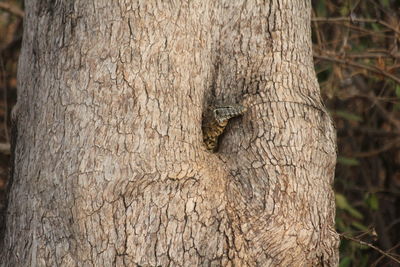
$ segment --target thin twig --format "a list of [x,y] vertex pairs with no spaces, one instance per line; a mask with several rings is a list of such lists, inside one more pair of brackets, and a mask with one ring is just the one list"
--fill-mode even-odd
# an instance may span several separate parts
[[392,58],[393,56],[386,53],[371,53],[365,52],[367,53],[358,53],[346,54],[346,57],[351,58]]
[[24,16],[24,11],[19,8],[16,6],[6,2],[0,2],[0,9],[2,9],[8,12],[21,18],[25,17]]
[[400,31],[389,24],[381,20],[375,19],[356,18],[344,17],[329,18],[315,17],[317,18],[312,18],[312,21],[319,22],[359,22],[372,23],[376,23],[386,27],[399,34],[400,34]]
[[[315,28],[317,40],[318,45],[321,47],[322,47],[322,44],[326,42],[323,42],[322,38],[322,34],[321,34],[319,26],[317,22],[315,22],[313,23]],[[312,12],[313,16],[315,16],[315,12],[313,8]]]
[[375,94],[371,91],[367,96],[367,100],[368,99],[376,106],[378,111],[384,116],[387,121],[388,121],[397,128],[398,132],[400,132],[400,123],[399,119],[392,115],[394,114],[387,112],[385,108],[382,106],[380,102],[377,98]]
[[314,58],[330,61],[342,64],[353,66],[359,68],[368,70],[375,73],[383,75],[395,81],[399,84],[400,84],[400,78],[397,77],[381,69],[374,66],[360,64],[352,61],[335,58],[327,56],[319,55],[314,53]]
[[377,155],[383,152],[393,149],[395,149],[400,142],[400,138],[398,138],[393,141],[388,143],[377,149],[368,151],[366,152],[362,152],[353,154],[351,157],[355,157],[359,158],[376,156]]
[[341,233],[340,236],[344,238],[360,244],[363,245],[364,245],[375,250],[396,262],[396,263],[400,263],[400,260],[394,257],[386,252],[371,244],[363,241]]
[[[371,267],[373,267],[377,266],[377,264],[386,256],[382,255],[376,260],[376,261],[371,264]],[[400,243],[395,246],[389,249],[388,252],[389,252],[395,249],[400,246]]]

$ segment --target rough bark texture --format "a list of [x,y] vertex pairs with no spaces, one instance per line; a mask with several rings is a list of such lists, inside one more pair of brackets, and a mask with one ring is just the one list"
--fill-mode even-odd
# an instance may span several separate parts
[[[27,0],[24,41],[19,68],[18,142],[16,146],[14,181],[11,189],[5,237],[0,260],[7,266],[302,266],[336,266],[338,259],[338,239],[334,229],[334,201],[331,187],[335,163],[335,136],[331,121],[321,102],[312,60],[310,28],[310,1],[299,0],[265,1],[166,1],[162,4],[158,1],[52,1]],[[242,118],[234,119],[228,126],[217,153],[207,152],[202,142],[201,121],[203,110],[211,103],[243,103],[249,110]]]

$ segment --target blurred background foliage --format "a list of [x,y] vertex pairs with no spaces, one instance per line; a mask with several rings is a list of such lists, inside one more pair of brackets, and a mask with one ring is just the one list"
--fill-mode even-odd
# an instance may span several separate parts
[[[323,98],[336,124],[338,140],[338,162],[336,172],[335,185],[337,210],[336,219],[336,227],[341,236],[340,250],[341,254],[340,266],[398,266],[394,259],[400,259],[400,93],[400,0],[312,0],[313,7],[312,20],[313,46],[315,66]],[[5,189],[8,172],[9,157],[10,111],[16,100],[16,80],[17,64],[22,36],[23,0],[0,1],[0,211],[4,208]]]
[[17,1],[4,1],[0,0],[0,239],[2,231],[6,200],[6,184],[9,172],[10,152],[10,115],[11,109],[16,101],[16,90],[17,82],[16,78],[18,57],[19,57],[22,35],[22,21],[23,17],[22,4],[23,0]]
[[400,0],[373,1],[369,0],[313,0],[313,11],[312,22],[314,58],[317,75],[324,100],[336,124],[338,141],[338,160],[335,181],[336,202],[337,206],[336,225],[338,232],[342,234],[340,250],[341,254],[340,266],[400,266],[391,259],[369,246],[363,245],[350,239],[361,240],[382,250],[390,256],[400,259],[400,93]]

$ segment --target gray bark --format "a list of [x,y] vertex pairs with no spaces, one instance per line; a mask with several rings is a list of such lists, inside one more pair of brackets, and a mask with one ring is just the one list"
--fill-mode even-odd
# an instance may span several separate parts
[[[312,59],[310,25],[310,1],[297,0],[267,1],[214,1],[210,0],[180,1],[47,1],[27,0],[23,47],[19,64],[18,123],[14,178],[11,190],[4,243],[1,252],[1,262],[7,266],[300,266],[336,266],[338,261],[338,238],[334,228],[334,199],[331,187],[336,157],[335,132],[330,119],[321,101]],[[217,153],[207,152],[202,141],[201,123],[203,110],[214,103],[241,103],[249,108],[242,118],[234,119],[227,128]]]

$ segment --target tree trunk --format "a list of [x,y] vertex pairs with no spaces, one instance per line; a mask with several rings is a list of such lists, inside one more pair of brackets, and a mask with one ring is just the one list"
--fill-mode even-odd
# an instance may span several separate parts
[[[338,238],[334,228],[334,196],[331,188],[336,157],[335,134],[331,121],[321,101],[312,58],[310,24],[310,1],[297,0],[249,1],[220,1],[206,0],[184,1],[46,1],[26,1],[24,40],[19,66],[18,119],[13,178],[1,261],[8,266],[336,266],[338,261]],[[248,111],[240,118],[233,119],[227,127],[215,153],[206,150],[201,133],[202,115],[208,106],[234,102],[246,106]]]

